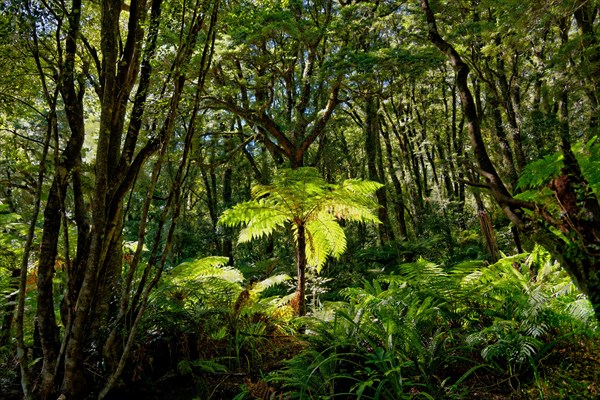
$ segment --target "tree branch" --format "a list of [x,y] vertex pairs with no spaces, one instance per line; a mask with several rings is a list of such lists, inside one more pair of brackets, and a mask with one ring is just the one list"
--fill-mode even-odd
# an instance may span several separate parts
[[322,133],[335,108],[339,102],[338,96],[341,85],[341,81],[338,79],[333,88],[331,92],[327,103],[320,118],[316,121],[314,126],[308,135],[300,144],[297,153],[304,154],[309,147]]

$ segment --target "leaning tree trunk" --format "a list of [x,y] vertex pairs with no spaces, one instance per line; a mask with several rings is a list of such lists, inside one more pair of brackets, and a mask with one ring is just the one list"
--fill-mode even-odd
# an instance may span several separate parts
[[[439,35],[434,14],[431,9],[427,0],[419,0],[427,20],[429,39],[450,61],[457,75],[457,85],[460,95],[464,114],[467,120],[471,146],[478,164],[477,169],[484,177],[491,194],[505,214],[518,228],[524,230],[551,252],[560,262],[583,293],[587,295],[592,304],[596,317],[600,322],[600,250],[600,205],[597,198],[586,181],[571,149],[569,141],[568,108],[568,94],[566,88],[562,89],[559,110],[559,115],[561,134],[561,148],[564,158],[564,167],[560,176],[552,181],[550,188],[554,193],[561,211],[558,217],[554,216],[544,207],[534,203],[519,200],[512,197],[500,179],[496,170],[489,157],[482,138],[477,110],[467,80],[469,68],[454,48]],[[562,25],[562,39],[566,43],[568,23]],[[563,235],[556,235],[554,229],[559,229]]]

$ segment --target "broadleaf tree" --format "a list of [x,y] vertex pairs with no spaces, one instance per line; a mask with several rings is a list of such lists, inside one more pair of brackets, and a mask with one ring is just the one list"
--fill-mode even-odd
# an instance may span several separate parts
[[[30,320],[24,322],[26,270],[33,267],[28,250],[24,252],[15,327],[24,398],[85,398],[94,387],[102,387],[97,397],[103,398],[117,385],[130,353],[137,326],[146,306],[150,290],[156,286],[166,262],[173,230],[179,211],[184,167],[188,164],[191,139],[196,129],[199,101],[212,53],[220,1],[198,0],[189,7],[180,8],[177,1],[151,0],[83,2],[79,0],[61,3],[32,0],[1,5],[15,15],[10,35],[2,35],[2,48],[15,47],[23,57],[31,81],[13,90],[14,102],[32,110],[39,110],[40,132],[47,131],[40,160],[31,159],[30,164],[39,165],[40,172],[31,186],[35,186],[35,205],[27,247],[31,246],[38,208],[43,219],[36,264],[35,329],[39,339],[31,346],[26,340],[24,331],[33,331]],[[163,207],[149,260],[141,263],[141,253],[147,232],[148,210],[153,202],[154,187],[170,144],[179,141],[181,152],[177,171],[170,181],[169,199]],[[151,175],[153,180],[141,217],[138,235],[139,249],[130,264],[123,262],[124,225],[130,213],[131,194],[145,175]],[[10,135],[39,143],[39,133],[31,129],[15,130],[23,117],[5,111],[4,99],[0,102]],[[60,286],[55,283],[60,259],[65,259],[66,284]],[[84,362],[103,366],[102,373],[92,375],[84,366]],[[142,279],[134,281],[135,273],[140,265],[145,267]],[[193,85],[183,89],[190,74],[196,78]],[[35,355],[41,361],[33,366],[29,358]],[[53,164],[46,160],[46,153],[55,155]],[[35,380],[27,377],[34,370],[37,376]],[[69,240],[69,231],[77,234]],[[7,82],[3,72],[2,87]],[[152,159],[154,168],[146,166]]]
[[[420,0],[419,4],[426,20],[428,38],[439,51],[444,54],[454,69],[463,112],[467,121],[467,127],[473,154],[477,165],[476,169],[485,179],[484,185],[506,216],[516,227],[530,235],[536,243],[541,244],[557,258],[579,288],[590,299],[597,318],[600,320],[600,255],[597,250],[600,246],[600,204],[597,196],[589,182],[595,180],[594,176],[585,176],[581,162],[577,160],[572,146],[569,95],[565,87],[558,87],[557,98],[559,149],[563,159],[559,175],[550,181],[546,188],[552,190],[557,213],[547,206],[536,201],[519,199],[508,190],[491,158],[483,138],[479,117],[481,113],[468,82],[470,68],[455,46],[442,37],[438,30],[436,17],[428,0]],[[563,46],[568,42],[568,32],[563,19],[557,19],[557,24]],[[594,157],[589,153],[586,158],[594,164]],[[590,153],[595,153],[591,142]],[[531,180],[539,180],[539,177],[530,177]],[[588,129],[596,129],[592,124]],[[583,161],[583,165],[591,163]]]

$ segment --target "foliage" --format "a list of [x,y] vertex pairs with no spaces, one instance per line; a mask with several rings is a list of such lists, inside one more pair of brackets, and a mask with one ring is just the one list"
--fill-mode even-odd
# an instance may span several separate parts
[[[257,365],[265,366],[276,362],[280,352],[286,351],[287,334],[294,331],[289,322],[291,312],[285,298],[261,296],[266,290],[289,279],[287,275],[275,275],[263,280],[242,285],[244,279],[240,271],[224,265],[228,259],[223,257],[207,257],[180,264],[169,273],[151,299],[138,351],[140,368],[146,363],[151,363],[155,379],[161,379],[174,372],[189,377],[200,387],[204,387],[221,375],[234,371],[251,373]],[[169,353],[168,361],[154,358],[164,354]]]
[[543,186],[545,184],[549,183],[550,180],[559,175],[560,171],[563,166],[563,158],[562,153],[553,153],[555,154],[548,155],[527,165],[519,180],[517,188],[520,189],[524,189]]
[[566,275],[543,248],[537,247],[532,253],[501,259],[498,263],[485,267],[480,263],[463,263],[447,269],[424,260],[401,265],[395,274],[364,282],[363,287],[342,290],[348,302],[331,303],[319,319],[310,319],[307,337],[312,346],[286,363],[286,368],[271,375],[270,380],[281,385],[294,398],[314,398],[343,397],[383,399],[394,398],[463,398],[472,382],[473,373],[492,373],[512,384],[524,383],[537,373],[541,362],[564,334],[593,332],[594,318],[590,304],[586,301],[585,312],[573,312],[581,303],[581,298]]
[[[522,190],[534,188],[539,188],[547,184],[554,178],[558,176],[563,166],[563,156],[561,152],[556,152],[528,164],[524,170],[518,182],[517,188]],[[582,170],[583,175],[587,180],[596,195],[600,194],[600,173],[598,173],[600,165],[600,143],[597,137],[593,137],[587,143],[574,146],[573,151]]]
[[[13,311],[27,227],[35,227],[23,299],[25,306],[23,379],[31,371],[32,387],[56,399],[62,386],[68,399],[87,396],[60,381],[89,382],[81,391],[95,390],[110,377],[116,384],[119,367],[129,372],[124,386],[142,377],[184,376],[195,384],[220,388],[225,369],[255,379],[302,346],[289,335],[299,323],[314,345],[291,363],[279,381],[306,397],[466,397],[474,375],[514,386],[537,379],[540,397],[544,389],[543,360],[585,354],[581,331],[594,337],[590,304],[536,240],[546,245],[569,271],[594,270],[578,280],[584,290],[597,278],[598,214],[589,221],[585,203],[600,195],[600,151],[599,135],[600,62],[596,2],[453,1],[379,2],[270,0],[125,2],[115,9],[108,0],[68,3],[35,0],[1,2],[0,24],[0,130],[0,325],[1,391],[16,384]],[[302,281],[288,280],[295,249],[308,253],[307,296],[313,295],[313,311],[326,317],[320,322],[291,319],[289,286]],[[441,34],[469,66],[457,72],[427,39],[428,27],[417,4],[431,3]],[[500,250],[511,256],[487,266],[474,213],[481,207],[492,217]],[[567,172],[563,152],[570,146],[585,181],[561,198],[553,187]],[[476,116],[460,108],[468,98],[457,86],[466,70]],[[388,235],[348,221],[379,223]],[[235,229],[240,228],[239,242],[254,242],[231,250]],[[507,185],[507,192],[483,189],[500,182]],[[565,198],[582,208],[568,215]],[[481,144],[467,133],[479,126]],[[323,299],[339,301],[336,306],[320,307]],[[497,215],[510,209],[515,211],[511,219]],[[527,227],[527,235],[517,235],[516,226]],[[500,192],[500,208],[489,201]],[[594,391],[583,384],[577,392]],[[227,256],[201,259],[210,253]],[[298,244],[304,230],[307,244]],[[215,395],[208,388],[200,397]],[[596,240],[590,247],[581,238]]]
[[271,185],[256,185],[252,191],[253,200],[238,204],[223,213],[220,219],[221,224],[234,227],[244,225],[239,235],[238,242],[247,242],[271,233],[290,224],[296,240],[298,227],[302,226],[306,227],[307,243],[306,250],[308,263],[319,271],[325,263],[328,256],[338,257],[346,250],[346,236],[338,221],[342,220],[362,222],[378,222],[378,218],[371,211],[378,206],[370,196],[383,185],[376,182],[349,179],[338,185],[327,183],[314,168],[303,167],[295,170],[282,170],[275,176]]

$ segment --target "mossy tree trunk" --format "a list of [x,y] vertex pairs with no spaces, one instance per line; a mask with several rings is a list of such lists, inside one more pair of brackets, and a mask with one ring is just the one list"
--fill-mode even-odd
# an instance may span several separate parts
[[[564,159],[564,166],[560,176],[551,182],[550,187],[554,194],[561,209],[560,217],[555,217],[544,207],[535,203],[515,199],[503,184],[487,152],[480,129],[477,109],[468,82],[469,68],[454,47],[443,39],[438,32],[435,17],[427,0],[420,0],[420,5],[426,17],[429,39],[447,58],[451,63],[457,76],[457,87],[459,91],[464,115],[467,120],[470,140],[478,171],[486,179],[486,184],[493,198],[513,224],[530,235],[536,241],[542,244],[557,258],[579,288],[591,301],[596,317],[600,321],[600,203],[582,173],[579,165],[571,149],[568,119],[568,93],[566,87],[560,92],[559,111],[561,149]],[[568,23],[561,23],[562,43],[566,45]],[[555,234],[557,229],[561,231],[562,235]]]

